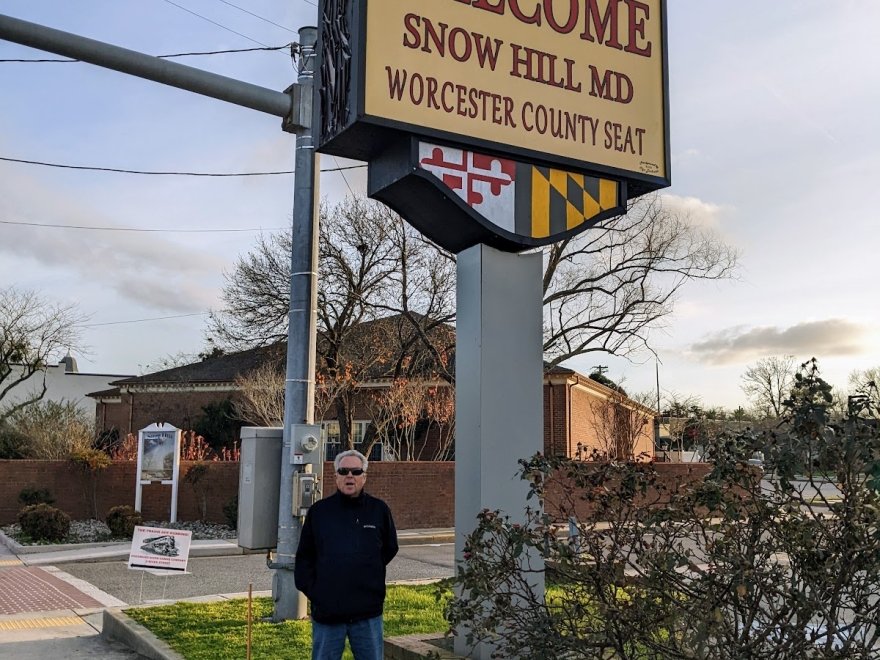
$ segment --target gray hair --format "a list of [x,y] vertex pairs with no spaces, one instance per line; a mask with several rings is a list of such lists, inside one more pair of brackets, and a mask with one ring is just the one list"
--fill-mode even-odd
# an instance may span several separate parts
[[366,472],[368,467],[368,460],[361,452],[351,449],[353,450],[347,450],[337,454],[334,460],[334,469],[338,470],[342,459],[351,456],[357,457],[361,462],[363,470]]

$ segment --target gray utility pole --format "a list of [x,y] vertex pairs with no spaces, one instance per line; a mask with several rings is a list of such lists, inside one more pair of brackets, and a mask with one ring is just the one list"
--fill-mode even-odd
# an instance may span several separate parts
[[294,588],[293,563],[302,523],[292,512],[292,485],[294,473],[303,468],[292,464],[291,424],[313,422],[318,252],[318,225],[316,211],[315,153],[312,136],[312,94],[317,28],[309,27],[300,29],[301,68],[297,83],[283,92],[276,91],[0,14],[0,38],[229,102],[283,118],[282,129],[296,134],[291,291],[282,456],[277,557],[273,594],[275,602],[274,621],[306,617],[305,598]]
[[[294,557],[300,536],[302,520],[293,510],[293,488],[294,472],[303,470],[303,465],[293,465],[293,425],[314,423],[314,384],[317,305],[318,242],[317,185],[315,178],[317,156],[314,149],[311,127],[313,123],[310,119],[296,132],[296,146],[289,320],[279,510],[278,537],[273,584],[274,609],[273,620],[277,622],[293,618],[306,618],[306,598],[296,590],[294,582]],[[317,36],[317,28],[307,27],[299,30],[301,56],[298,83],[302,90],[312,90]],[[318,108],[316,103],[311,112],[316,113]],[[310,94],[303,96],[311,100]]]

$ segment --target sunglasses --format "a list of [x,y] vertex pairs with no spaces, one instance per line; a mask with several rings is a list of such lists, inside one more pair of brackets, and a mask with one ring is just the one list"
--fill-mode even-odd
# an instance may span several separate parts
[[341,476],[353,475],[354,476],[361,476],[365,471],[361,468],[343,468],[337,468],[337,474]]

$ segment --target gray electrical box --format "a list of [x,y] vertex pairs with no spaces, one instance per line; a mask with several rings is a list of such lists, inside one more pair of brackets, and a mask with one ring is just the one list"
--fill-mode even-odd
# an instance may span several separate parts
[[271,549],[277,546],[283,429],[271,427],[242,427],[241,432],[241,443],[238,516],[238,546],[248,549]]
[[321,438],[321,425],[296,424],[291,426],[291,436],[292,440],[290,462],[295,465],[312,465],[314,471],[318,472],[323,463],[324,447]]
[[306,516],[308,510],[320,497],[319,482],[315,473],[298,472],[294,474],[292,509],[295,516]]

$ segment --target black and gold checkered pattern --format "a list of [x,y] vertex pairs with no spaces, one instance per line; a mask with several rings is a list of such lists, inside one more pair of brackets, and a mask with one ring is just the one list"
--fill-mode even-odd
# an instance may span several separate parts
[[593,218],[603,211],[617,207],[619,198],[619,184],[615,181],[550,168],[538,167],[526,164],[518,164],[515,219],[516,233],[535,238],[544,238],[569,231]]

